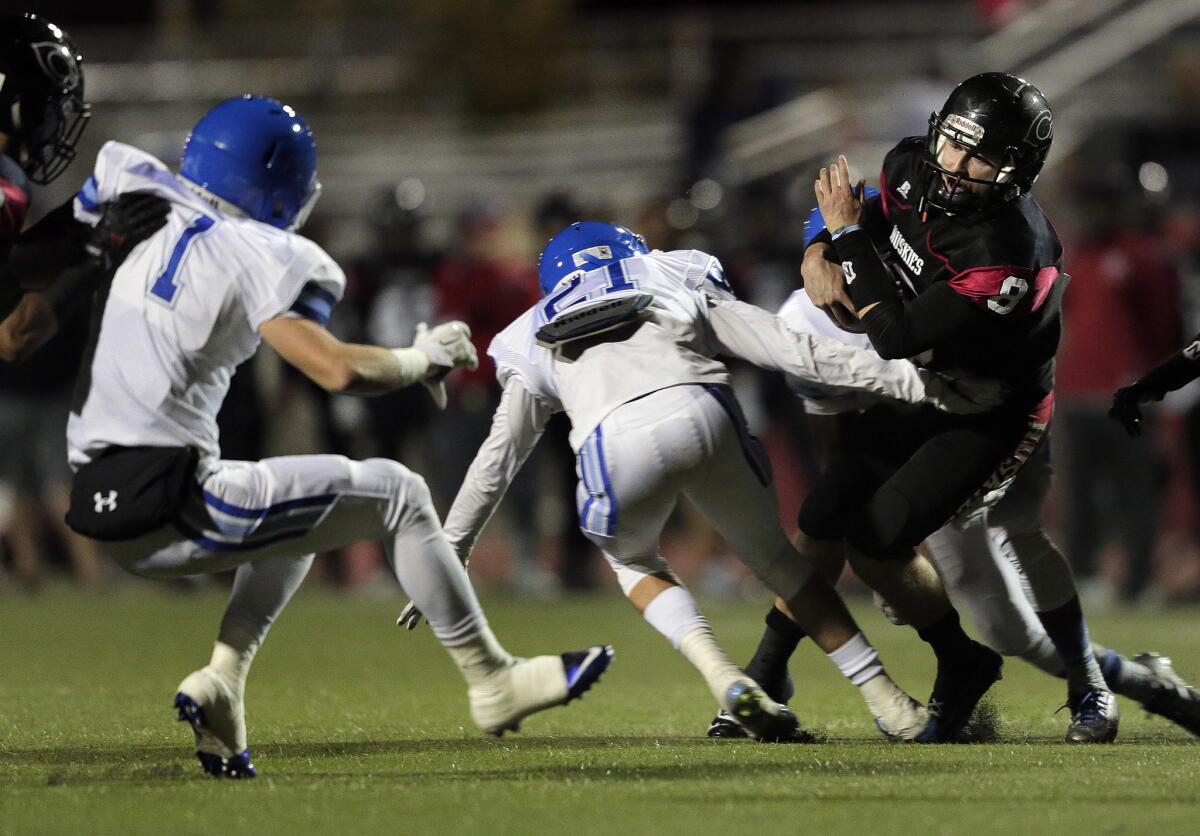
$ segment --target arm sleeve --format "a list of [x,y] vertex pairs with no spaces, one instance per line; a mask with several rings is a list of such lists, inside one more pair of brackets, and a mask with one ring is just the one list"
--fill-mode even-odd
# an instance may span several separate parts
[[741,358],[765,369],[787,373],[803,381],[818,383],[841,390],[864,390],[886,397],[911,403],[922,403],[925,397],[925,383],[917,368],[906,360],[884,360],[872,352],[847,345],[839,341],[810,334],[799,334],[789,329],[782,319],[752,305],[734,301],[713,303],[708,318],[719,353]]
[[911,357],[929,349],[951,335],[982,324],[986,316],[981,309],[946,283],[938,283],[923,292],[907,305],[896,296],[894,282],[864,231],[855,231],[842,236],[834,245],[844,264],[849,263],[855,276],[849,287],[851,298],[860,310],[869,305],[876,305],[861,318],[873,346],[880,356],[889,359]]
[[1177,390],[1200,376],[1200,334],[1197,334],[1191,343],[1158,365],[1139,380],[1138,385],[1151,392],[1164,393]]
[[847,232],[833,242],[834,250],[846,273],[849,295],[859,311],[871,304],[888,301],[898,301],[894,278],[877,253],[868,231],[861,227],[857,230]]
[[444,531],[459,557],[465,562],[472,550],[478,537],[498,506],[511,482],[539,440],[549,419],[554,412],[553,408],[530,393],[520,378],[514,375],[507,379],[499,405],[494,414],[491,430],[469,468],[444,524]]

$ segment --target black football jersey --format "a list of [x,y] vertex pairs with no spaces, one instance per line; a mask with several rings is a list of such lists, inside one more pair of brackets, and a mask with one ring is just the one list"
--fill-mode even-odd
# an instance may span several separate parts
[[913,137],[901,141],[884,159],[879,196],[870,202],[862,223],[884,260],[903,284],[902,290],[914,296],[939,283],[946,283],[956,294],[977,308],[981,315],[966,319],[970,324],[936,344],[926,364],[935,369],[957,369],[1010,382],[1020,400],[1037,401],[1053,390],[1054,358],[1061,334],[1061,296],[1068,280],[1063,271],[1063,252],[1058,236],[1036,201],[1028,194],[984,212],[956,216],[933,209],[924,217],[915,210],[924,172],[925,138]]

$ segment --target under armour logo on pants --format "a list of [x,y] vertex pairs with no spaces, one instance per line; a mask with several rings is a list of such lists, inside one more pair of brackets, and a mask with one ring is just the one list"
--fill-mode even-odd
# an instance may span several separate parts
[[109,490],[107,497],[98,491],[94,494],[95,512],[99,514],[108,511],[116,511],[118,492],[115,490]]

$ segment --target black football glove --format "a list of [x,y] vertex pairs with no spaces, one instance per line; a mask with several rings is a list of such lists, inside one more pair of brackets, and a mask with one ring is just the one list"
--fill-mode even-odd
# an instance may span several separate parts
[[1120,423],[1131,437],[1137,438],[1141,433],[1142,414],[1140,408],[1141,404],[1148,401],[1161,401],[1165,393],[1150,389],[1140,382],[1136,382],[1130,385],[1117,390],[1114,395],[1113,404],[1109,411],[1109,416]]
[[137,244],[143,241],[164,225],[170,210],[170,202],[149,193],[130,192],[122,194],[113,202],[106,204],[100,219],[92,231],[85,245],[86,252],[106,271],[116,270]]

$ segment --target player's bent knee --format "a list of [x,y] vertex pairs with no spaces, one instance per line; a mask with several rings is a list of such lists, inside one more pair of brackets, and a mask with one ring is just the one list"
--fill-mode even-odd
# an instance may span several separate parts
[[619,586],[625,596],[629,597],[632,591],[644,578],[656,574],[656,571],[650,571],[643,567],[638,566],[616,565],[614,567]]
[[671,574],[670,570],[665,558],[655,552],[633,555],[616,555],[606,549],[601,550],[606,561],[613,570],[623,593],[628,597],[631,591],[645,576]]
[[913,525],[912,510],[907,498],[899,491],[885,487],[875,495],[859,515],[848,525],[845,538],[848,544],[861,554],[869,558],[880,560],[911,558],[913,550],[919,545],[924,535],[910,531]]

